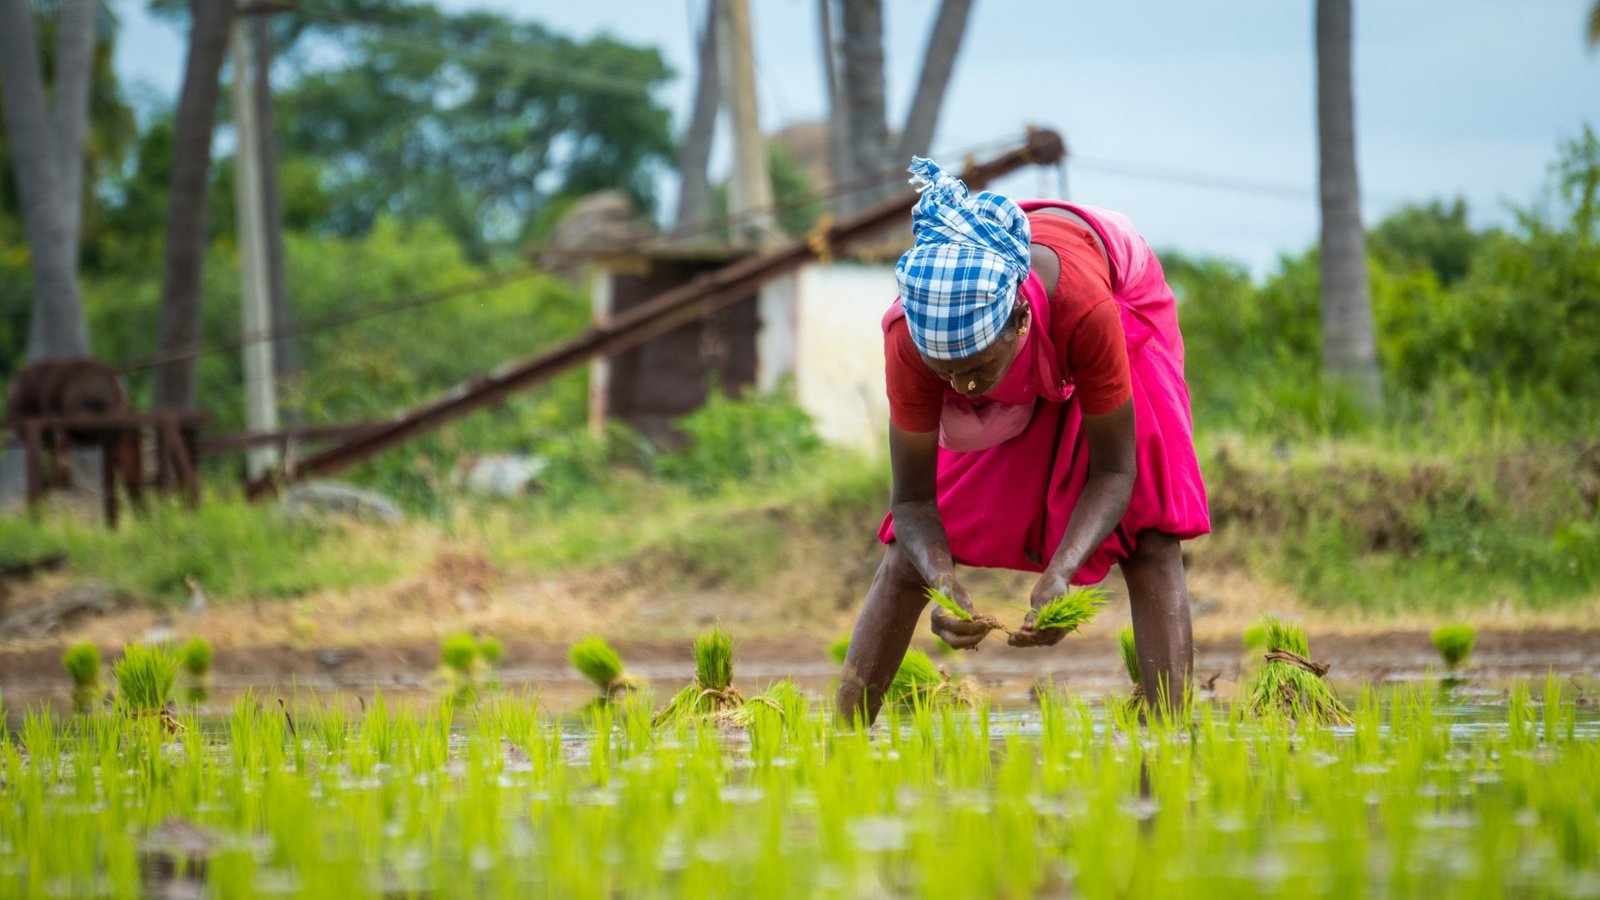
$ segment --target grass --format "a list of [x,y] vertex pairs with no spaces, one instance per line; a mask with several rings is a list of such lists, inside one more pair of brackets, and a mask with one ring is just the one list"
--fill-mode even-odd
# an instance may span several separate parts
[[1452,624],[1438,627],[1431,634],[1432,642],[1448,669],[1455,670],[1465,664],[1475,645],[1476,633],[1472,626],[1463,624]]
[[1118,637],[1119,650],[1131,683],[1136,686],[1142,686],[1141,667],[1135,643],[1134,631],[1131,625],[1119,630]]
[[124,648],[123,656],[116,662],[113,669],[119,704],[129,713],[143,713],[164,708],[171,700],[181,660],[178,655],[166,647],[138,645],[130,645]]
[[1306,723],[1296,731],[1250,720],[1241,706],[1196,705],[1192,720],[1139,726],[1129,714],[1052,689],[1025,713],[924,705],[888,709],[883,726],[867,734],[834,727],[832,711],[781,680],[739,711],[742,722],[688,716],[666,734],[652,728],[648,707],[629,701],[595,714],[585,732],[542,712],[532,696],[499,696],[469,711],[342,698],[298,699],[281,712],[272,698],[247,697],[207,727],[190,712],[173,736],[105,712],[69,721],[32,711],[0,739],[0,865],[15,896],[193,894],[248,897],[284,891],[307,897],[447,896],[958,897],[1086,896],[1573,896],[1600,877],[1600,719],[1572,701],[1553,677],[1539,690],[1514,684],[1508,704],[1476,711],[1469,728],[1422,685],[1362,696],[1345,730]]
[[595,636],[578,641],[570,648],[569,659],[574,668],[602,691],[602,699],[610,699],[620,692],[637,687],[637,680],[627,674],[620,656],[610,644],[601,637]]
[[1327,724],[1341,724],[1349,721],[1350,713],[1328,684],[1322,672],[1306,668],[1314,665],[1304,631],[1298,626],[1270,617],[1265,620],[1267,655],[1265,663],[1253,673],[1247,688],[1247,708],[1251,714],[1260,717],[1283,717],[1298,723],[1311,722]]

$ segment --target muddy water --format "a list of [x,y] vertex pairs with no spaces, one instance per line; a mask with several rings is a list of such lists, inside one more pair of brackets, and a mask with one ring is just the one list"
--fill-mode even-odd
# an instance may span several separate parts
[[[441,686],[435,675],[436,646],[328,649],[256,648],[219,650],[207,708],[221,713],[248,691],[260,698],[280,697],[357,705],[381,692],[387,700],[430,703]],[[972,678],[999,709],[1027,708],[1036,685],[1046,681],[1085,697],[1122,696],[1130,689],[1117,654],[1107,638],[1070,640],[1054,650],[1016,650],[1000,646],[935,659],[953,676]],[[1453,695],[1458,702],[1499,704],[1514,681],[1531,680],[1536,695],[1548,671],[1562,680],[1565,695],[1591,705],[1600,694],[1600,632],[1561,631],[1481,635],[1479,648]],[[1343,697],[1354,698],[1363,686],[1438,682],[1437,659],[1424,634],[1394,633],[1312,638],[1317,657],[1332,664],[1330,679]],[[803,690],[816,697],[831,697],[837,671],[820,641],[757,639],[738,645],[735,682],[749,694],[778,678],[792,677]],[[533,695],[550,714],[572,711],[596,696],[593,688],[566,665],[566,647],[549,643],[510,646],[500,680],[503,690]],[[69,684],[60,666],[58,647],[0,654],[0,683],[8,721],[15,727],[25,709],[44,704],[69,711]],[[657,642],[617,642],[630,671],[648,681],[661,698],[689,681],[693,673],[687,646]],[[1204,697],[1226,700],[1240,687],[1249,660],[1233,641],[1197,646],[1195,675]]]

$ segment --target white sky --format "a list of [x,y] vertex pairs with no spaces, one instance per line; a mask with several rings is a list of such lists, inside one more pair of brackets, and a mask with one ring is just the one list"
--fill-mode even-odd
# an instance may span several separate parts
[[[1240,0],[1086,3],[1079,0],[977,0],[934,143],[947,154],[1018,134],[1027,122],[1058,128],[1068,139],[1070,197],[1127,212],[1156,247],[1231,257],[1263,273],[1281,253],[1298,253],[1316,240],[1313,0]],[[1358,154],[1368,223],[1400,203],[1465,195],[1478,224],[1505,221],[1505,204],[1532,200],[1560,143],[1577,135],[1585,121],[1600,127],[1600,55],[1585,51],[1583,29],[1589,0],[1382,0],[1356,0],[1355,73]],[[659,47],[679,76],[660,96],[683,125],[692,87],[692,33],[706,0],[473,0],[442,0],[449,9],[490,8],[579,37],[605,32],[632,43]],[[814,0],[752,0],[763,123],[770,128],[824,114]],[[173,98],[182,71],[184,44],[175,27],[148,18],[142,1],[116,4],[123,23],[116,65],[128,83],[143,81],[159,96]],[[885,0],[890,122],[903,118],[936,2],[932,0]],[[1056,178],[1041,171],[1012,176],[997,188],[1014,196],[1050,195]],[[1241,190],[1239,184],[1284,187],[1285,192]],[[1158,172],[1179,173],[1178,181],[1151,177]]]

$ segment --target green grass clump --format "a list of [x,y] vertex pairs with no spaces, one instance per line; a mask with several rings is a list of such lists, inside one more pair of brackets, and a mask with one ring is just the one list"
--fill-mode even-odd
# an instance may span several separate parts
[[1432,642],[1447,667],[1452,670],[1461,667],[1470,655],[1475,645],[1475,630],[1472,626],[1463,624],[1439,626],[1432,634]]
[[491,667],[497,667],[504,657],[504,646],[501,641],[493,637],[484,637],[479,640],[477,648],[478,654],[485,664]]
[[81,642],[69,647],[63,654],[62,662],[73,682],[72,697],[75,710],[81,713],[86,712],[97,703],[101,695],[100,677],[101,657],[97,647],[93,643]]
[[138,645],[129,645],[124,648],[123,655],[116,663],[113,670],[120,704],[126,710],[135,714],[164,708],[171,701],[174,687],[181,662],[179,656],[167,648]]
[[572,646],[569,652],[569,659],[576,670],[600,689],[604,699],[610,699],[619,692],[637,687],[637,681],[626,672],[619,654],[602,637],[594,636],[579,641]]
[[446,668],[462,676],[470,676],[473,665],[478,656],[478,643],[472,636],[467,634],[457,634],[444,639],[441,645],[441,661]]
[[180,654],[182,667],[188,677],[185,694],[189,702],[195,704],[203,703],[207,699],[209,674],[213,658],[213,648],[204,638],[194,638],[185,645]]
[[1307,638],[1300,627],[1269,617],[1265,622],[1268,649],[1266,662],[1252,677],[1247,690],[1247,711],[1256,716],[1284,716],[1296,722],[1313,722],[1325,724],[1344,724],[1350,722],[1350,712],[1334,693],[1324,677],[1325,671],[1312,671],[1299,661],[1315,666],[1311,660]]
[[732,637],[719,625],[696,637],[693,646],[696,674],[691,684],[682,688],[654,718],[657,723],[693,715],[725,715],[741,707],[745,698],[733,687],[732,654]]
[[841,665],[845,662],[848,652],[851,639],[851,635],[845,635],[838,638],[829,645],[828,652],[831,659],[836,663]]
[[204,678],[209,673],[213,658],[213,648],[204,638],[194,638],[185,645],[182,651],[181,657],[183,669],[191,676],[195,678]]
[[1131,625],[1123,628],[1118,634],[1119,647],[1126,670],[1131,682],[1138,687],[1142,685],[1141,669],[1136,647],[1134,631]]
[[1110,595],[1098,587],[1087,587],[1072,590],[1054,599],[1038,610],[1033,627],[1035,631],[1058,630],[1068,632],[1076,631],[1090,620],[1102,608],[1110,602]]

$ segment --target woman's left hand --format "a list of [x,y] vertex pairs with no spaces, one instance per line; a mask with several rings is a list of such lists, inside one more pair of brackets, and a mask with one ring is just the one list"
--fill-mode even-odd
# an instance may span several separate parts
[[1033,626],[1038,610],[1070,589],[1070,575],[1062,575],[1052,567],[1043,573],[1035,586],[1030,599],[1030,612],[1025,616],[1021,628],[1010,635],[1008,645],[1016,647],[1052,646],[1064,638],[1067,632],[1062,629],[1035,630]]

